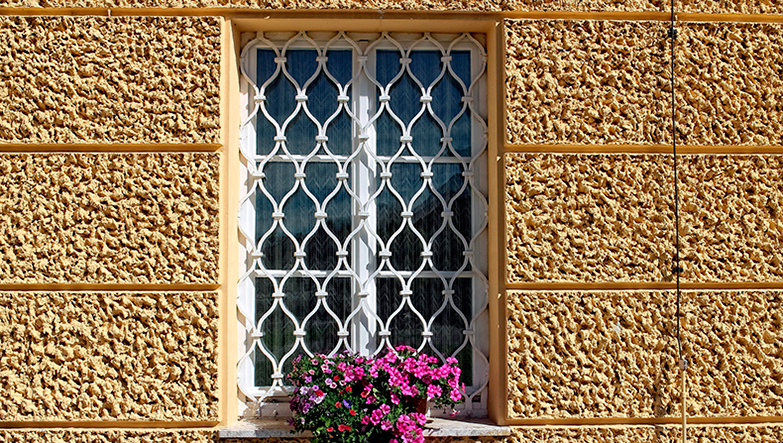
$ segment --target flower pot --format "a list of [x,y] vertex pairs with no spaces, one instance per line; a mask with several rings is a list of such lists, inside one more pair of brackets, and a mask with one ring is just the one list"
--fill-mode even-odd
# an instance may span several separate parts
[[419,397],[412,399],[411,403],[413,407],[414,407],[416,412],[423,414],[428,415],[428,413],[427,400],[424,398],[420,398]]

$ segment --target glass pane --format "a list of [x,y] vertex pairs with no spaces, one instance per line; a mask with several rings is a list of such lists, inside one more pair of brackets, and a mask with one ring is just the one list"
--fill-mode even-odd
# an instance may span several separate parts
[[429,88],[441,72],[443,66],[441,60],[441,52],[438,50],[417,50],[412,52],[410,56],[411,60],[410,69],[414,75],[421,83],[425,89]]
[[[403,122],[407,126],[414,116],[418,113],[422,106],[420,99],[422,90],[415,82],[407,71],[391,86],[389,92],[390,100],[389,105],[391,109]],[[381,84],[385,87],[400,71],[403,67],[400,63],[400,52],[391,50],[378,50],[376,64],[376,77]]]
[[[293,266],[294,262],[295,244],[285,233],[280,226],[277,226],[272,233],[264,242],[261,248],[264,266],[268,269],[287,269]],[[263,171],[266,175],[262,183],[265,188],[276,202],[281,202],[286,194],[292,190],[295,184],[294,174],[295,168],[293,164],[286,162],[273,162],[265,165]],[[295,235],[299,234],[303,238],[303,233],[309,232],[314,223],[313,216],[303,218],[295,216],[297,212],[314,212],[312,202],[299,190],[294,198],[290,200],[283,211],[290,211],[290,220],[284,219],[287,228]],[[256,241],[260,240],[263,235],[273,226],[272,214],[274,209],[270,200],[262,192],[256,192]]]
[[285,203],[282,209],[285,217],[282,221],[286,228],[296,239],[301,244],[305,237],[312,231],[315,226],[315,203],[306,194],[300,186],[295,192]]
[[[283,312],[280,308],[276,307],[263,323],[261,329],[264,334],[261,340],[266,350],[271,353],[278,361],[295,345],[294,324]],[[256,323],[262,318],[264,314],[272,308],[274,287],[271,281],[265,278],[256,278],[255,282],[256,288]],[[257,349],[255,353],[256,361],[256,370],[255,379],[258,386],[268,386],[272,384],[273,367],[270,361]],[[285,366],[285,372],[290,371],[290,363]]]
[[[420,319],[407,304],[403,308],[391,321],[389,328],[392,334],[389,338],[391,346],[407,345],[416,348],[420,346],[423,340],[422,334],[423,330],[423,325]],[[400,294],[402,287],[398,279],[391,278],[379,278],[376,283],[377,293],[377,313],[384,323],[388,322],[391,316],[403,303],[403,298]],[[377,344],[380,345],[380,339]]]
[[[326,306],[322,305],[308,321],[304,328],[306,333],[305,342],[310,352],[328,354],[338,346],[338,339],[339,324],[327,311]],[[351,290],[350,279],[344,278],[335,278],[330,281],[326,289],[328,295],[325,299],[327,305],[337,316],[344,323],[351,311]]]
[[413,216],[412,221],[415,228],[424,238],[428,242],[443,223],[442,213],[445,209],[440,201],[431,190],[428,186],[421,195],[418,196],[412,207]]
[[402,135],[402,131],[399,124],[394,120],[388,112],[383,112],[379,117],[375,124],[376,130],[376,143],[378,155],[385,156],[393,156],[400,150],[401,146],[400,139]]
[[344,86],[353,78],[353,52],[348,49],[332,49],[326,52],[327,58],[326,67],[329,73],[333,77],[342,85]]
[[[314,236],[310,237],[304,247],[306,255],[305,262],[309,270],[334,270],[338,264],[337,253],[350,231],[351,224],[350,197],[344,188],[340,187],[338,192],[329,202],[326,208],[325,228],[322,224]],[[331,195],[339,185],[336,175],[339,170],[335,163],[319,162],[311,162],[305,168],[306,174],[305,183],[308,189],[322,205],[330,193]],[[330,230],[333,235],[337,237],[337,241],[327,233],[326,229]],[[310,216],[315,223],[314,213]]]
[[330,152],[335,155],[339,155],[348,156],[352,151],[352,122],[347,112],[343,109],[326,127],[327,145]]
[[289,152],[294,155],[307,155],[313,151],[316,147],[316,142],[315,138],[318,133],[317,126],[306,114],[302,108],[296,115],[286,128],[285,132],[286,140],[286,145]]
[[288,72],[295,80],[300,88],[303,88],[305,84],[315,73],[318,67],[317,57],[318,53],[313,49],[290,49],[285,53],[286,61],[286,68]]
[[336,85],[327,77],[326,73],[322,71],[317,77],[315,81],[311,83],[307,90],[307,95],[308,99],[307,104],[309,110],[317,120],[322,124],[331,116],[335,113],[339,106],[337,99],[339,92]]
[[[279,125],[292,113],[296,106],[295,99],[296,92],[294,86],[285,77],[281,70],[263,92],[267,98],[263,105],[271,116]],[[275,145],[274,137],[277,135],[274,126],[260,110],[256,117],[256,127],[257,131],[256,144],[256,152],[260,155],[266,155],[272,152]],[[270,49],[258,49],[257,54],[256,73],[257,71],[256,83],[260,88],[271,78],[277,68],[277,64],[274,60],[276,56],[274,51]]]
[[[416,121],[411,132],[412,138],[411,145],[414,151],[421,156],[435,156],[440,150],[442,146],[441,138],[445,136],[444,130],[439,125],[436,119],[427,111]],[[444,151],[444,156],[448,156],[448,151]]]

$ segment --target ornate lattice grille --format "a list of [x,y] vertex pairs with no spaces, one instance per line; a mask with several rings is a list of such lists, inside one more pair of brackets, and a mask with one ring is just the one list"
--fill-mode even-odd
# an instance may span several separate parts
[[259,33],[244,47],[241,59],[246,115],[240,133],[246,193],[240,203],[239,225],[245,271],[240,280],[237,300],[241,349],[238,371],[240,392],[249,403],[285,392],[284,376],[296,354],[335,353],[347,349],[371,355],[390,345],[406,344],[444,359],[454,355],[460,360],[468,393],[467,409],[479,414],[485,408],[483,396],[487,382],[486,179],[485,69],[487,56],[477,35],[310,33]]

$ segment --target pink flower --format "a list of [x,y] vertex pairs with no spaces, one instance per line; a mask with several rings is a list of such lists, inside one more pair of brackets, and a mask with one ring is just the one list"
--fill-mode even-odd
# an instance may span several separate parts
[[442,389],[440,386],[436,385],[429,385],[427,388],[427,396],[428,400],[431,400],[435,398],[440,397],[442,393]]

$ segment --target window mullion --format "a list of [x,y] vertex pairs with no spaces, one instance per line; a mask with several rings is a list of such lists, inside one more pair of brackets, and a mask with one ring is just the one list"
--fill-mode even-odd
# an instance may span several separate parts
[[[353,267],[359,278],[359,282],[354,282],[353,299],[353,310],[360,309],[352,324],[352,346],[355,351],[365,355],[375,353],[377,325],[375,318],[367,313],[366,309],[377,312],[376,305],[377,301],[375,279],[371,277],[376,270],[378,245],[373,233],[377,232],[377,210],[375,200],[371,199],[377,190],[378,165],[375,160],[376,143],[375,128],[369,123],[375,111],[375,86],[364,71],[358,76],[353,88],[353,106],[358,120],[353,126],[353,149],[359,151],[352,165],[353,187],[360,201],[354,202],[353,215],[354,229],[363,222],[364,226],[353,242]],[[374,69],[374,63],[366,57],[354,52],[354,72],[363,69]]]

